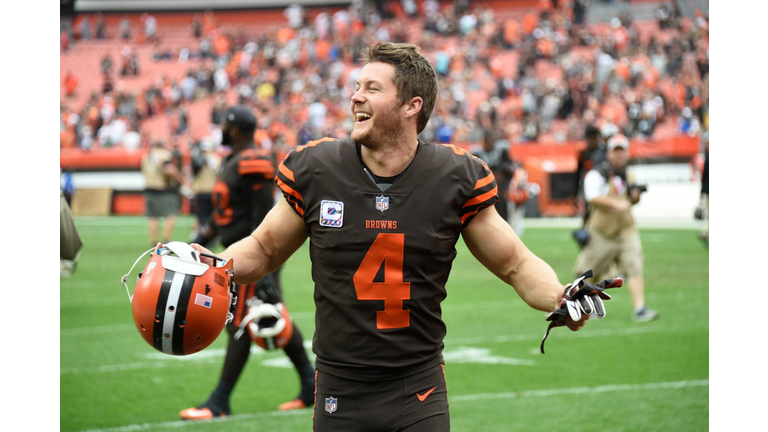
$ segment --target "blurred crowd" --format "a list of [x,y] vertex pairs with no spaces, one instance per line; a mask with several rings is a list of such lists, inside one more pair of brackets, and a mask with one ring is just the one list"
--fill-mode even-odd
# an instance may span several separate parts
[[[116,35],[133,43],[103,59],[100,65],[103,81],[100,92],[93,92],[81,109],[70,108],[69,99],[78,89],[77,71],[67,73],[62,83],[66,95],[61,102],[61,146],[85,148],[121,146],[146,148],[151,140],[180,136],[195,141],[205,139],[219,141],[221,113],[234,100],[251,106],[260,122],[255,140],[263,146],[288,149],[297,144],[325,136],[345,136],[353,125],[349,104],[359,66],[357,60],[361,49],[378,40],[411,42],[421,47],[438,72],[440,95],[430,122],[421,135],[424,139],[461,145],[482,142],[487,130],[500,130],[510,144],[581,140],[588,125],[598,127],[606,136],[621,132],[631,139],[659,139],[661,125],[674,125],[672,133],[696,136],[708,128],[708,14],[697,10],[693,16],[683,16],[676,2],[662,3],[652,23],[636,23],[626,9],[606,23],[588,23],[589,0],[542,1],[540,7],[498,17],[498,11],[475,1],[398,0],[382,1],[353,0],[349,7],[311,13],[296,4],[284,9],[284,21],[254,35],[248,29],[219,22],[212,10],[195,14],[188,29],[195,43],[175,50],[163,49],[154,16],[143,14],[141,30],[131,29],[130,22],[122,20]],[[132,44],[153,44],[152,62],[187,62],[186,76],[159,75],[150,87],[138,89],[115,85],[117,75],[144,73]],[[98,15],[78,28],[62,30],[62,57],[72,49],[72,30],[82,38],[105,38],[104,19]],[[206,136],[190,136],[188,106],[206,98],[213,103]],[[158,114],[167,116],[172,137],[147,137],[141,123]]]

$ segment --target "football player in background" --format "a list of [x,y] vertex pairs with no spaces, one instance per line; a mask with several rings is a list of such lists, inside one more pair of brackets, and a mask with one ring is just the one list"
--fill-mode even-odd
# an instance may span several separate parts
[[[274,188],[275,164],[268,154],[256,148],[253,137],[256,129],[256,119],[251,110],[244,106],[233,106],[226,111],[222,126],[222,144],[231,146],[232,152],[223,159],[216,183],[213,189],[213,216],[194,242],[206,244],[218,234],[221,244],[226,247],[249,235],[260,224],[274,203]],[[249,310],[248,301],[256,297],[265,302],[274,303],[282,302],[282,294],[275,268],[274,273],[264,274],[257,283],[253,281],[237,285],[237,301],[233,322],[227,325],[229,337],[224,363],[219,383],[206,402],[199,406],[180,411],[180,418],[187,420],[199,420],[230,415],[230,397],[248,359],[252,341],[248,334],[238,333]],[[314,368],[303,345],[303,337],[297,326],[293,325],[291,337],[283,348],[299,374],[301,390],[296,398],[279,406],[280,410],[300,409],[312,405],[314,398]]]
[[472,155],[477,157],[484,161],[491,170],[497,183],[499,200],[495,205],[497,211],[503,219],[508,220],[507,192],[509,183],[512,176],[514,167],[509,152],[509,142],[504,136],[504,132],[496,128],[492,128],[484,131],[483,142],[483,146],[472,151]]
[[[455,246],[461,234],[473,256],[509,285],[534,309],[551,313],[559,308],[565,291],[552,268],[530,251],[493,207],[498,200],[496,182],[487,164],[462,149],[449,145],[438,145],[418,139],[433,110],[438,92],[436,73],[425,57],[412,44],[378,43],[363,53],[363,64],[350,105],[355,122],[350,139],[324,138],[293,149],[279,166],[277,182],[284,195],[256,230],[218,255],[235,260],[235,278],[241,283],[253,283],[281,266],[308,239],[315,289],[316,331],[312,346],[317,356],[316,399],[313,417],[313,431],[383,431],[432,432],[449,430],[450,421],[442,351],[446,329],[440,305],[446,296],[446,283],[456,251]],[[576,331],[585,324],[588,313],[578,319],[564,318],[564,325]],[[200,252],[208,251],[200,245],[193,245]]]

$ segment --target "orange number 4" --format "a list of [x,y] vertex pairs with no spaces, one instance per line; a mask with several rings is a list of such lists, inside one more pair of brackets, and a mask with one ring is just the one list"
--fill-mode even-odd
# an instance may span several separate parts
[[[359,300],[384,300],[384,311],[377,311],[377,329],[388,329],[408,327],[410,310],[403,310],[403,301],[410,299],[410,283],[403,281],[404,234],[388,233],[379,233],[360,265],[353,278],[355,289]],[[374,282],[377,273],[384,262],[384,282]]]

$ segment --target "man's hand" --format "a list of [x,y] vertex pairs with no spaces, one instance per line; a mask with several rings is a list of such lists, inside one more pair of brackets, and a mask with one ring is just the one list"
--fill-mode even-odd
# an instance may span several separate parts
[[623,199],[613,199],[613,209],[618,212],[623,211],[629,210],[631,207],[631,203]]
[[190,246],[197,251],[200,255],[200,261],[211,266],[215,265],[214,259],[210,256],[213,256],[212,252],[199,244],[195,243],[191,243]]
[[546,318],[550,323],[541,344],[540,350],[544,354],[544,343],[553,327],[566,326],[573,331],[581,329],[592,313],[600,319],[605,318],[606,312],[603,301],[612,299],[604,290],[610,288],[621,287],[624,280],[620,277],[605,280],[597,284],[588,283],[584,280],[593,276],[590,269],[566,287],[558,309],[548,314]]

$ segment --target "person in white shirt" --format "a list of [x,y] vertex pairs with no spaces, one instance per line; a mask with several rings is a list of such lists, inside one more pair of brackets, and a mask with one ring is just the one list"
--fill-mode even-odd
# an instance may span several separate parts
[[633,319],[638,322],[650,321],[659,317],[658,311],[646,308],[644,294],[643,255],[639,232],[632,213],[632,206],[638,203],[644,188],[634,183],[634,176],[627,166],[630,160],[629,141],[624,135],[616,134],[609,139],[607,145],[607,161],[591,169],[586,175],[584,181],[584,198],[591,210],[585,226],[590,237],[578,256],[575,270],[578,275],[589,269],[593,269],[595,282],[610,272],[614,264],[624,276],[634,305]]

